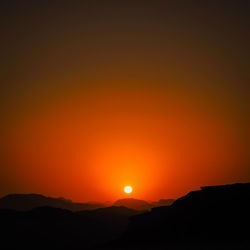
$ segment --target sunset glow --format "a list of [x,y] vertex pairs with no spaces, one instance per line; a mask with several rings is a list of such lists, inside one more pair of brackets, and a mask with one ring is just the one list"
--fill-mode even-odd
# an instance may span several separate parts
[[249,72],[246,61],[249,43],[247,35],[248,29],[243,15],[235,16],[236,10],[228,4],[226,14],[218,13],[213,5],[224,5],[215,1],[184,1],[182,7],[175,1],[64,1],[33,1],[35,5],[15,0],[16,5],[9,1],[4,1],[1,18],[3,43],[1,57],[4,67],[0,68],[1,83],[0,92],[2,121],[0,127],[1,138],[0,147],[0,196],[10,193],[37,193],[55,197],[63,197],[76,201],[113,201],[125,196],[124,187],[131,184],[134,198],[154,201],[165,198],[177,198],[201,186],[250,181],[250,152],[249,147],[250,135]]
[[250,0],[60,0],[0,0],[1,45],[0,50],[0,195],[1,249],[66,249],[112,250],[157,249],[220,249],[250,249],[250,232],[246,226],[250,224],[250,69]]

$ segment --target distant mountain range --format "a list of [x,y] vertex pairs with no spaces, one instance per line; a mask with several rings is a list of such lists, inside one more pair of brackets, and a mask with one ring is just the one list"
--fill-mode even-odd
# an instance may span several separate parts
[[104,207],[104,204],[98,203],[76,203],[69,200],[67,200],[63,198],[54,198],[48,197],[38,194],[10,194],[0,199],[0,208],[10,209],[14,209],[20,211],[27,211],[37,207],[46,206],[54,207],[74,211],[91,210],[99,208]]
[[128,225],[130,216],[136,215],[141,212],[124,207],[109,207],[79,212],[74,212],[64,209],[52,207],[38,207],[28,211],[19,211],[7,209],[0,209],[0,237],[1,241],[0,246],[1,249],[82,249],[91,249],[96,246],[101,245],[121,237]]
[[[66,199],[62,198],[54,198],[48,197],[38,194],[11,194],[0,198],[0,208],[8,209],[12,209],[20,211],[27,211],[37,207],[47,206],[70,210],[73,211],[94,210],[95,209],[107,207],[107,203],[76,203]],[[148,210],[154,207],[170,205],[175,201],[170,199],[168,200],[160,200],[159,202],[155,202],[151,203],[141,200],[129,198],[130,199],[122,199],[115,202],[110,206],[116,206],[120,207],[121,206],[129,208],[136,210]]]
[[117,200],[114,204],[114,206],[122,206],[127,207],[132,209],[141,210],[149,210],[151,207],[149,203],[143,200],[139,200],[131,198],[125,198],[127,199],[123,199]]
[[[161,249],[192,249],[196,250],[233,249],[250,249],[249,227],[250,223],[250,183],[219,186],[203,187],[197,191],[193,191],[175,201],[172,205],[149,208],[155,204],[139,200],[131,199],[124,199],[116,201],[114,206],[74,212],[68,209],[46,206],[36,207],[28,211],[23,208],[40,205],[42,200],[54,205],[71,204],[71,202],[63,199],[57,199],[36,195],[10,195],[1,199],[0,204],[6,208],[0,208],[0,229],[1,249],[97,249],[109,250],[120,249],[146,249],[150,250]],[[5,207],[11,205],[22,209],[22,212]],[[123,204],[137,208],[137,210],[122,206]],[[158,203],[160,204],[169,203],[165,200]],[[28,203],[20,207],[21,202]]]
[[113,205],[116,206],[122,206],[137,210],[150,210],[151,208],[163,206],[168,206],[172,204],[176,200],[170,199],[162,199],[157,202],[147,202],[143,200],[140,200],[131,198],[127,198],[125,199],[121,199],[116,201]]

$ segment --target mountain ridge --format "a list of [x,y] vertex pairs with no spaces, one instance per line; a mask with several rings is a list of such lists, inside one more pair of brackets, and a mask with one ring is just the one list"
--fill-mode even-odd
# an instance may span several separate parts
[[48,197],[41,194],[29,193],[31,194],[9,194],[1,198],[0,199],[0,208],[13,209],[21,211],[26,211],[31,210],[36,207],[40,207],[47,206],[54,207],[71,210],[72,211],[78,211],[91,210],[113,206],[121,206],[129,208],[136,210],[148,210],[154,207],[172,204],[174,200],[170,199],[162,199],[156,202],[149,202],[142,200],[131,198],[120,199],[112,203],[99,203],[89,202],[85,203],[75,202],[61,197],[59,198]]
[[250,183],[245,183],[239,184],[233,184],[223,185],[203,187],[199,190],[189,192],[188,194],[176,200],[172,205],[153,208],[151,211],[137,215],[131,217],[128,229],[122,237],[120,245],[126,244],[131,246],[138,245],[142,246],[150,244],[155,245],[182,245],[182,246],[203,244],[212,245],[232,245],[236,244],[238,246],[246,244],[250,247],[249,233],[250,233],[248,226],[250,223]]
[[28,194],[9,194],[1,198],[0,199],[0,208],[11,209],[19,210],[22,211],[26,211],[31,210],[36,207],[46,206],[55,207],[59,208],[66,209],[73,211],[90,210],[98,208],[104,207],[104,205],[100,203],[83,203],[73,202],[69,200],[62,198],[57,198],[49,197],[39,194],[32,193]]

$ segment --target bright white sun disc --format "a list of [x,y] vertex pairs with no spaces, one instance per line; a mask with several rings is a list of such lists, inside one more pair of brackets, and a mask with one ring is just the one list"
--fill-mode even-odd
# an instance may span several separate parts
[[132,187],[131,186],[127,186],[124,188],[124,192],[128,194],[132,192]]

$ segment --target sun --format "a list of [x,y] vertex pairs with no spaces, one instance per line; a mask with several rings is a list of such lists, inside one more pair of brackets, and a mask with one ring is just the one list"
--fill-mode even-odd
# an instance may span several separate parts
[[128,186],[124,187],[124,192],[128,194],[130,194],[132,191],[133,190],[131,186]]

